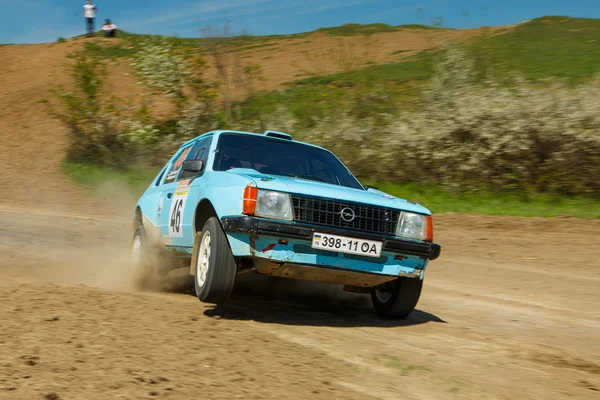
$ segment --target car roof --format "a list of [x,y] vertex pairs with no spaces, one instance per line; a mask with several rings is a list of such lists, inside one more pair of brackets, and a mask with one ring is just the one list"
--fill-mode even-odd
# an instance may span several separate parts
[[[209,136],[218,136],[222,134],[230,134],[247,135],[279,138],[283,140],[287,140],[294,143],[305,145],[327,151],[330,151],[326,149],[309,143],[293,140],[291,135],[286,133],[268,130],[263,133],[247,132],[243,131],[225,130],[215,130],[213,131],[207,132],[188,141],[182,144],[179,148],[184,147],[202,138]],[[285,138],[281,138],[284,136],[289,137],[289,139]]]

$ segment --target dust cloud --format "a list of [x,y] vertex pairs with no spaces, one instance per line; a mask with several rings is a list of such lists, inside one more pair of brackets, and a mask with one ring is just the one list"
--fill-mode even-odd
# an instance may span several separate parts
[[[193,293],[192,278],[186,274],[176,274],[159,287],[142,287],[137,283],[131,267],[132,222],[137,196],[123,182],[107,181],[98,186],[94,194],[102,199],[102,206],[89,210],[89,214],[71,213],[69,209],[32,212],[0,212],[0,220],[8,229],[8,234],[0,238],[0,263],[3,267],[3,272],[23,281],[34,281],[70,285],[83,285],[117,291],[152,291],[161,290]],[[341,286],[321,283],[262,276],[254,274],[239,274],[232,297],[233,303],[250,298],[268,301],[288,301],[300,304],[311,309],[333,308],[334,312],[338,309],[370,307],[370,299],[367,295],[344,292]]]
[[89,214],[73,213],[70,209],[53,207],[52,211],[45,211],[41,205],[37,210],[25,211],[10,209],[0,209],[0,223],[3,227],[3,234],[0,238],[0,263],[4,273],[24,281],[39,281],[72,285],[80,284],[114,290],[135,290],[130,264],[131,224],[136,198],[126,186],[118,182],[104,182],[97,190],[102,198],[101,206],[89,210]]

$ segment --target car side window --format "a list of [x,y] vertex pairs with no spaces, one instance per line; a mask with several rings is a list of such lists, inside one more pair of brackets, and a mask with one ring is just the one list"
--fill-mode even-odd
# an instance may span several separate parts
[[157,177],[155,182],[155,186],[159,186],[161,183],[163,179],[163,177],[167,168],[167,165],[164,165],[162,169]]
[[163,184],[171,183],[175,181],[181,169],[183,162],[186,158],[192,149],[192,145],[180,150],[174,162],[168,167]]
[[[212,136],[208,136],[200,139],[195,142],[191,150],[187,156],[186,160],[203,160],[205,167],[209,152],[210,146],[212,142]],[[199,175],[187,172],[182,170],[176,180],[190,179],[189,178]]]

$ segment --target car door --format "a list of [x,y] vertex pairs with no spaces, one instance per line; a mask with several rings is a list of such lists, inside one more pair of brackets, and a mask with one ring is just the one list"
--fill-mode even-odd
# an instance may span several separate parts
[[203,160],[205,164],[212,138],[210,136],[201,138],[181,149],[166,176],[162,192],[163,203],[162,207],[164,211],[161,216],[161,230],[164,244],[168,246],[181,247],[191,247],[193,243],[193,220],[198,199],[198,185],[194,184],[194,181],[201,178],[202,173],[198,174],[190,173],[182,170],[183,161],[190,160]]
[[160,230],[160,217],[162,204],[163,200],[161,196],[161,185],[164,179],[165,172],[169,165],[168,161],[138,201],[138,205],[140,208],[143,216],[146,233],[154,238],[159,238],[162,236]]

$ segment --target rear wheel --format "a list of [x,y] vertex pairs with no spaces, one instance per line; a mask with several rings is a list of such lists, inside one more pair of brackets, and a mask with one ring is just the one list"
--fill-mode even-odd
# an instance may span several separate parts
[[164,265],[160,252],[155,249],[150,242],[144,229],[143,225],[139,225],[135,230],[132,245],[132,273],[135,283],[142,288],[156,288],[161,285],[166,275],[166,271]]
[[194,246],[195,272],[195,288],[197,297],[204,302],[218,304],[225,303],[229,298],[234,285],[237,271],[237,266],[229,245],[227,238],[216,217],[211,217],[205,224],[201,232],[198,231]]
[[405,318],[413,311],[417,304],[422,290],[423,280],[416,278],[399,278],[397,280],[383,284],[371,289],[371,295],[374,308],[377,315],[382,318],[390,318],[400,319]]

